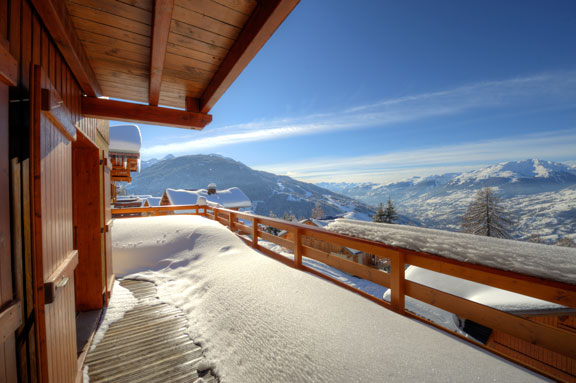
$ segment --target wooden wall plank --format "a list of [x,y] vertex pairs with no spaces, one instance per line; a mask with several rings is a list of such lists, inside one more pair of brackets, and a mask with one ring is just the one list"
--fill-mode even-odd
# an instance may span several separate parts
[[65,2],[57,0],[31,0],[51,35],[61,51],[81,85],[85,93],[91,96],[101,96],[101,91],[83,47],[75,32],[73,23],[68,12]]
[[21,51],[20,71],[21,77],[21,82],[24,88],[30,89],[31,60],[32,50],[32,15],[30,6],[27,1],[22,1],[22,18],[21,41],[22,50]]
[[8,48],[1,44],[0,45],[0,81],[7,85],[12,86],[16,86],[18,81],[18,65],[17,61],[13,58],[11,53]]
[[20,55],[21,23],[21,0],[10,0],[10,17],[9,21],[10,25],[9,35],[10,47],[10,51],[13,57],[18,61],[20,59]]
[[8,0],[0,0],[0,40],[2,40],[6,41],[8,38],[9,25],[9,21],[7,17],[9,12],[7,11],[9,10],[8,5]]

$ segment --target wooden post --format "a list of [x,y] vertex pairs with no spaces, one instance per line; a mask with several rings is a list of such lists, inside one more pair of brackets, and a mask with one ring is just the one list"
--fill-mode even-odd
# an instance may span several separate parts
[[213,214],[215,222],[216,221],[218,221],[218,208],[214,207],[213,210]]
[[232,212],[229,212],[229,227],[230,231],[234,232],[234,216]]
[[258,245],[258,220],[255,216],[253,219],[253,230],[252,239],[253,245],[252,245],[255,249]]
[[294,263],[296,268],[301,268],[302,264],[302,243],[301,230],[298,228],[296,228],[294,233],[295,235],[294,242],[295,240],[294,253]]
[[399,252],[391,257],[391,303],[393,310],[400,314],[404,314],[405,306],[405,271],[404,254],[401,252]]

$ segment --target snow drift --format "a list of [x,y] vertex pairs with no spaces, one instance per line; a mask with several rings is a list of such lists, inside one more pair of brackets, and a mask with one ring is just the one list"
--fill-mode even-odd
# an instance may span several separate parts
[[232,233],[218,223],[199,216],[163,216],[116,220],[113,228],[114,268],[118,276],[126,275],[151,280],[157,284],[160,299],[182,308],[188,314],[190,335],[203,345],[207,357],[213,364],[224,382],[318,382],[495,381],[520,382],[539,381],[539,377],[420,323],[398,315],[350,292],[311,275],[285,266],[251,249]]

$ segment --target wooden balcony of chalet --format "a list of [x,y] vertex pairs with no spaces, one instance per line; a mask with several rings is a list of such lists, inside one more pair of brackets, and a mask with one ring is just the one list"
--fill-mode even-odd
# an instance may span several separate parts
[[[173,214],[183,210],[188,214],[200,215],[219,222],[237,235],[249,246],[289,267],[318,276],[397,313],[438,328],[466,342],[557,381],[576,382],[576,285],[454,260],[439,255],[420,252],[354,237],[338,234],[316,227],[220,208],[196,205],[192,206],[168,206],[112,210],[114,214],[139,214],[146,216]],[[515,315],[410,280],[405,277],[405,270],[409,264],[430,271],[560,305],[564,307],[561,315],[547,317],[525,314]],[[483,342],[449,330],[405,308],[407,296],[448,312],[489,330],[492,336]],[[389,289],[390,301],[369,294],[320,272],[302,262],[306,257]],[[348,260],[325,251],[338,246],[363,251],[391,264],[389,272]],[[291,252],[294,257],[287,257],[262,245],[262,241],[271,242]],[[281,237],[270,234],[265,230],[266,226],[289,232],[290,236]],[[324,245],[311,247],[311,243]]]
[[[213,118],[209,112],[299,2],[293,0],[1,0],[0,5],[0,382],[81,383],[86,353],[77,350],[77,317],[92,310],[105,310],[110,301],[113,282],[111,239],[111,172],[115,166],[115,180],[128,180],[137,163],[136,153],[116,155],[110,151],[109,120],[134,122],[195,130],[203,129]],[[225,209],[184,206],[225,225],[255,249],[289,266],[331,281],[401,315],[427,322],[404,308],[406,296],[414,298],[508,335],[538,353],[545,349],[561,360],[561,364],[534,362],[533,356],[507,353],[504,349],[474,344],[556,380],[575,381],[576,344],[573,319],[551,324],[516,316],[405,279],[405,265],[411,265],[576,309],[576,286],[452,260],[433,254],[428,254],[328,232],[321,229]],[[307,266],[302,259],[307,257],[390,289],[390,302],[354,289]],[[390,262],[390,273],[340,258],[305,244],[304,237],[359,250]],[[182,324],[174,307],[144,307],[129,315],[157,312],[161,324],[165,315],[176,316],[175,328]],[[158,208],[123,209],[122,213],[154,215],[183,208],[165,206]],[[262,247],[261,241],[273,242],[293,252],[291,259]],[[265,224],[294,234],[288,239],[273,236],[260,228]],[[188,356],[197,352],[186,339],[181,339],[180,350]],[[111,382],[117,378],[100,364],[102,375]],[[148,287],[134,287],[135,294],[147,292]],[[116,333],[134,331],[130,324]],[[86,360],[99,364],[101,355]],[[193,379],[193,374],[172,379]],[[136,381],[146,381],[148,377],[139,375]]]

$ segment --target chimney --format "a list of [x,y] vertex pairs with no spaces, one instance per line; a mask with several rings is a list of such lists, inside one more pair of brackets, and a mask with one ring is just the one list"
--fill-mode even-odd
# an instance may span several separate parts
[[216,194],[216,184],[212,183],[210,183],[207,188],[207,191],[208,195]]

